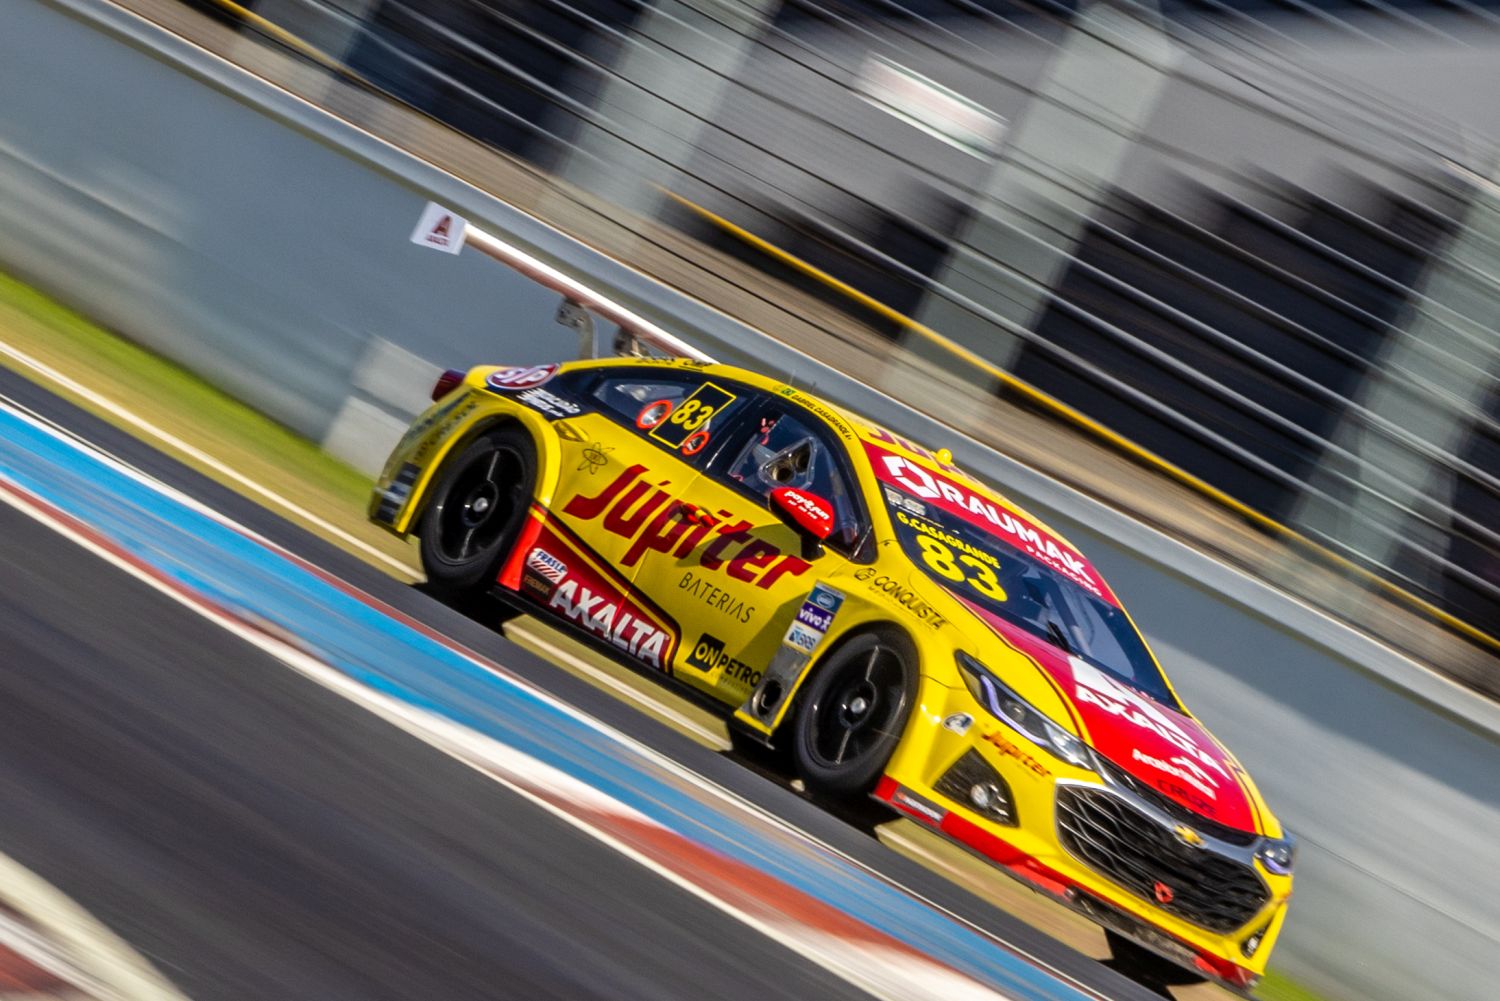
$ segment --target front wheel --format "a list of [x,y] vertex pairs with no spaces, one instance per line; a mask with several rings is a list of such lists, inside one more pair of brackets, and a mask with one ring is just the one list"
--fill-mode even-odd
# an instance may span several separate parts
[[501,565],[520,534],[532,496],[536,467],[535,448],[528,434],[516,427],[488,432],[471,443],[444,466],[431,499],[423,513],[420,532],[420,556],[427,579],[426,591],[451,602],[482,596],[496,580]]
[[799,701],[792,734],[792,750],[798,773],[810,790],[847,798],[868,792],[883,771],[902,734],[916,696],[917,679],[916,656],[908,640],[894,633],[872,632],[850,637],[820,664]]

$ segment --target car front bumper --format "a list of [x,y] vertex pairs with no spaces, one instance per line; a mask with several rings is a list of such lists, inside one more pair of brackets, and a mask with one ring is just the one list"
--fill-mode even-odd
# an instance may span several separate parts
[[[1233,989],[1246,993],[1260,978],[1285,916],[1292,878],[1269,873],[1256,859],[1253,834],[1234,844],[1195,832],[1110,777],[1065,764],[1017,733],[972,710],[953,712],[959,701],[943,698],[942,685],[926,690],[922,706],[874,792],[875,798],[1074,910],[1182,966]],[[975,785],[983,787],[981,810],[972,794]]]

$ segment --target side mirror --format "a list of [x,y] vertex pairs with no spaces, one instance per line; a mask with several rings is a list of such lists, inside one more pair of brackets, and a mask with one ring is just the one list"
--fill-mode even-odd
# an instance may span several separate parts
[[810,560],[822,555],[824,541],[833,531],[835,519],[834,509],[828,500],[816,494],[793,487],[777,487],[770,493],[769,507],[786,524],[799,534],[803,543],[802,558]]

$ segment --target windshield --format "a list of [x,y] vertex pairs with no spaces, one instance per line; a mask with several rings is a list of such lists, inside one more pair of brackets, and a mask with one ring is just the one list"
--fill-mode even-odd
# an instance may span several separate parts
[[1063,651],[1079,657],[1168,707],[1178,707],[1153,659],[1121,608],[1091,593],[1059,571],[1050,568],[1003,539],[887,483],[883,488],[900,543],[908,555],[927,575],[959,597],[973,603]]

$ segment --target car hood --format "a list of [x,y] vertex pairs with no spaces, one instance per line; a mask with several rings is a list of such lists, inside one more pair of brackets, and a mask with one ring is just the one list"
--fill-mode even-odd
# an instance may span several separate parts
[[1258,832],[1258,812],[1238,765],[1198,721],[1121,682],[1095,666],[1027,632],[978,605],[955,595],[971,612],[1011,648],[1042,670],[1059,692],[1084,738],[1104,758],[1154,790],[1206,819],[1243,831]]

